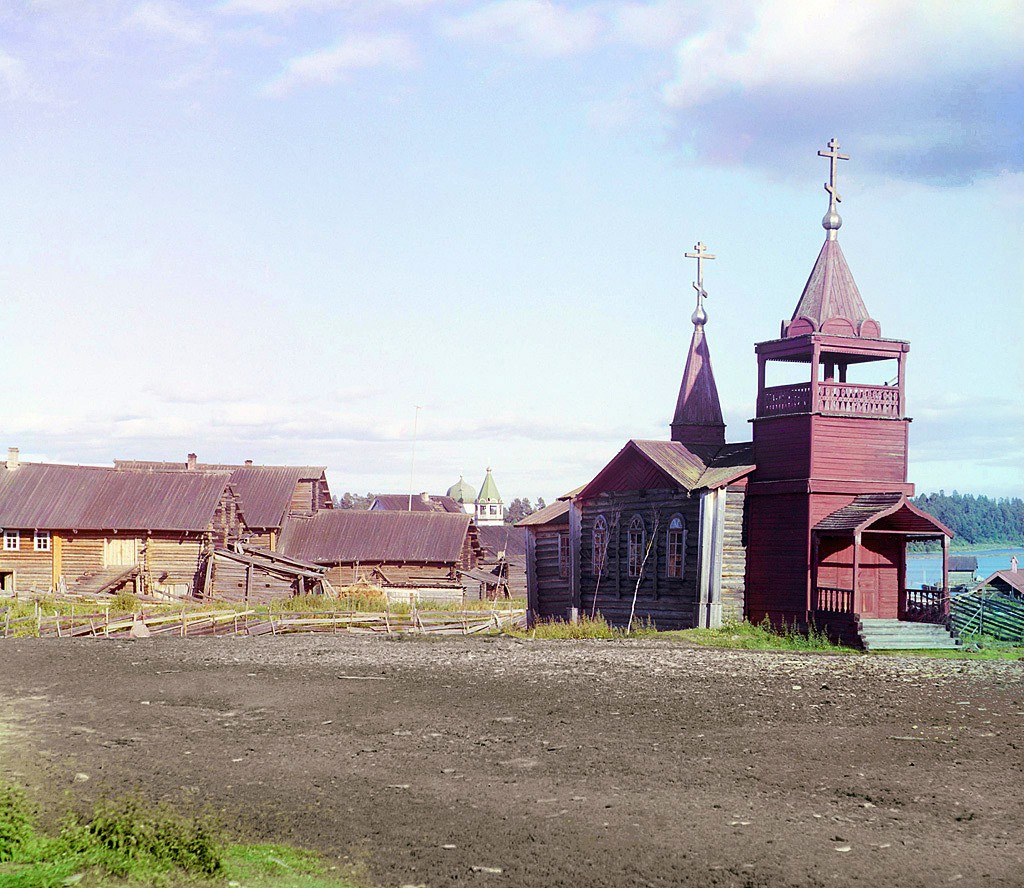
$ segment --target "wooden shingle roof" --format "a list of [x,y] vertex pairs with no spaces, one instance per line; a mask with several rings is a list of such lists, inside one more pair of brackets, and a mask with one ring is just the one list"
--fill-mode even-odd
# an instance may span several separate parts
[[851,503],[837,510],[819,521],[813,530],[826,534],[857,534],[873,528],[891,530],[912,535],[944,535],[952,538],[953,532],[935,518],[916,507],[901,493],[859,494]]

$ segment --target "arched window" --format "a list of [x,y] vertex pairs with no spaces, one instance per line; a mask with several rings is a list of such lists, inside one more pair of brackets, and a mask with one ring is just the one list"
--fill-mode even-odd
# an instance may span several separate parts
[[643,520],[639,515],[635,515],[631,520],[628,531],[628,577],[639,577],[642,569],[646,539],[646,532]]
[[599,575],[603,573],[606,565],[607,553],[609,538],[607,521],[603,515],[599,515],[595,521],[592,536],[592,564],[593,572]]
[[681,515],[677,514],[672,516],[667,531],[666,572],[667,577],[680,579],[684,577],[685,569],[686,527],[685,522]]

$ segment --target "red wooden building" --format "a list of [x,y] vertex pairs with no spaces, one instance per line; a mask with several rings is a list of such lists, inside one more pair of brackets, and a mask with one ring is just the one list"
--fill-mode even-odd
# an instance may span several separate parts
[[[830,207],[822,222],[827,237],[789,322],[783,322],[780,338],[757,344],[758,382],[756,416],[753,420],[755,470],[748,486],[748,558],[747,611],[749,619],[827,628],[833,635],[864,642],[877,629],[892,627],[876,620],[943,623],[949,615],[944,566],[943,590],[931,593],[906,589],[906,545],[910,539],[941,539],[945,566],[952,531],[908,502],[915,489],[907,480],[908,417],[905,384],[908,341],[882,338],[880,324],[869,314],[840,247],[835,172],[839,146],[833,139],[824,155],[831,160]],[[772,386],[770,378],[781,366],[802,377],[799,382]]]

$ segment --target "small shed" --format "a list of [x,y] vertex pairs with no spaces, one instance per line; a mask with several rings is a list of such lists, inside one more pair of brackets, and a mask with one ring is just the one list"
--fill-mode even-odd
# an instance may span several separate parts
[[950,588],[959,587],[972,587],[977,581],[978,559],[973,555],[955,555],[951,554],[948,558],[948,582]]

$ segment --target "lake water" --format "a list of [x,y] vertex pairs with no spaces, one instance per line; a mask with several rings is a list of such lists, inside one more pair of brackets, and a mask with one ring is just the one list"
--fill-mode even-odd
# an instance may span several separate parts
[[[937,584],[941,582],[942,568],[941,552],[933,553],[910,553],[907,557],[907,569],[906,576],[908,588],[920,588],[924,583]],[[951,553],[958,555],[975,555],[978,559],[978,569],[976,574],[979,582],[998,570],[1010,570],[1010,556],[1016,553],[1019,563],[1019,570],[1024,571],[1024,548],[1009,548],[989,551],[971,551]]]

